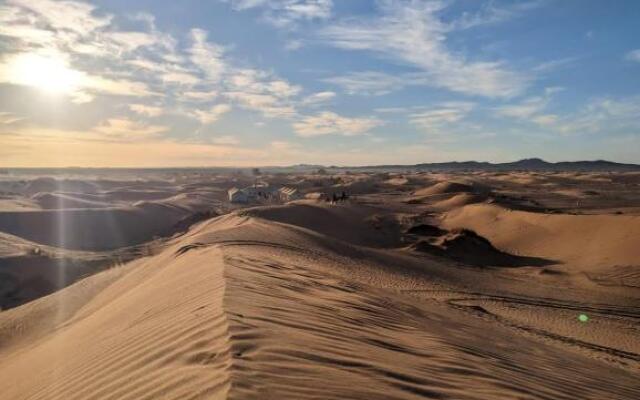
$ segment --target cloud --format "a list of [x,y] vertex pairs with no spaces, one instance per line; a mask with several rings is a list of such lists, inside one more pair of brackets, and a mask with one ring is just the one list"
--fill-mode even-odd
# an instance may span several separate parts
[[232,109],[230,105],[226,104],[218,104],[213,106],[207,110],[202,110],[196,109],[192,111],[188,112],[188,115],[197,119],[200,123],[205,125],[210,124],[216,121],[224,114],[228,112]]
[[532,121],[537,124],[543,126],[552,126],[557,123],[559,119],[558,115],[554,114],[539,114],[541,115],[536,115],[531,117],[531,121]]
[[270,148],[276,151],[289,151],[300,148],[295,144],[290,142],[284,141],[274,141],[270,143]]
[[215,44],[207,41],[207,32],[201,29],[192,29],[191,34],[192,44],[189,50],[191,61],[201,69],[210,80],[215,81],[220,79],[221,75],[225,72],[226,68],[223,58],[224,50],[221,46]]
[[554,94],[564,89],[557,87],[545,88],[544,94],[540,96],[529,97],[516,104],[506,105],[494,108],[497,115],[537,125],[555,133],[564,134],[611,134],[629,132],[636,132],[640,130],[640,121],[637,117],[640,113],[640,97],[634,97],[612,98],[608,97],[593,99],[573,112],[563,114],[546,112]]
[[444,127],[460,121],[467,116],[468,113],[472,111],[476,104],[469,102],[447,102],[425,110],[410,114],[410,122],[415,125],[431,133],[443,133],[439,131]]
[[395,90],[399,90],[407,84],[407,80],[399,76],[394,76],[380,72],[370,71],[363,71],[361,72],[354,72],[341,76],[337,76],[323,79],[323,81],[329,83],[342,87],[347,94],[356,95],[354,94],[367,95],[383,95]]
[[549,102],[549,99],[545,97],[530,97],[516,104],[505,105],[495,108],[496,112],[501,116],[512,117],[522,119],[529,119],[544,110]]
[[294,103],[294,97],[298,95],[302,90],[301,86],[293,85],[286,81],[278,78],[267,72],[253,69],[242,69],[236,71],[233,75],[229,77],[227,84],[229,91],[223,93],[224,96],[236,102],[244,108],[261,112],[265,116],[270,118],[279,117],[289,117],[294,116],[297,112]]
[[166,72],[160,76],[160,77],[164,83],[173,83],[181,85],[190,86],[198,84],[202,80],[195,75],[190,73],[184,72]]
[[212,143],[220,145],[224,145],[233,146],[238,145],[240,144],[239,140],[235,137],[234,136],[226,135],[227,136],[223,136],[217,137],[211,140]]
[[118,44],[120,49],[124,51],[129,52],[133,51],[141,47],[148,47],[153,45],[156,43],[157,39],[153,34],[145,32],[112,32],[109,36],[114,42]]
[[297,135],[303,137],[308,137],[333,134],[338,134],[347,136],[358,135],[362,134],[378,126],[382,125],[382,121],[376,118],[371,117],[357,118],[352,118],[341,116],[333,112],[325,111],[312,116],[303,117],[300,121],[294,123],[293,127]]
[[468,12],[464,12],[461,16],[450,23],[451,28],[461,30],[500,23],[521,16],[526,12],[542,6],[545,2],[544,0],[534,0],[515,3],[500,7],[496,6],[495,2],[491,1],[483,4],[478,12],[472,13]]
[[80,35],[86,35],[111,23],[112,15],[97,16],[93,14],[97,7],[87,3],[73,1],[35,0],[8,0],[7,3],[13,5],[29,10],[33,14],[35,14],[43,18],[45,22],[53,28],[59,30],[68,30]]
[[23,120],[23,118],[18,117],[14,114],[10,112],[0,112],[0,125],[8,125],[13,124],[17,122],[19,122]]
[[450,50],[447,46],[446,37],[452,28],[438,17],[438,13],[446,7],[446,3],[438,1],[428,2],[390,0],[382,3],[382,16],[375,18],[349,20],[327,27],[320,32],[320,37],[328,44],[341,49],[368,51],[381,55],[396,63],[415,67],[425,75],[425,82],[432,86],[444,88],[454,92],[493,98],[514,96],[523,92],[531,78],[525,75],[511,70],[501,61],[470,61],[463,54]]
[[92,91],[108,94],[130,96],[146,97],[147,96],[159,96],[162,94],[151,91],[145,83],[123,79],[117,80],[95,76],[88,76],[83,86]]
[[556,123],[550,127],[558,132],[564,134],[571,134],[592,133],[596,134],[603,133],[609,134],[617,132],[638,132],[640,129],[640,121],[637,116],[640,115],[640,97],[631,97],[614,99],[612,98],[601,98],[590,101],[586,106],[574,113],[564,116],[558,118]]
[[264,9],[263,18],[268,22],[276,26],[281,27],[290,26],[298,21],[305,20],[326,19],[330,17],[333,5],[333,0],[222,0],[231,3],[233,8],[237,10],[244,10],[254,8],[260,8]]
[[324,92],[319,92],[308,96],[302,100],[302,103],[308,105],[315,105],[326,102],[332,99],[336,96],[336,93],[331,91],[322,91]]
[[162,34],[155,30],[155,25],[150,24],[151,32],[135,31],[117,31],[112,24],[113,16],[108,14],[97,15],[97,7],[84,2],[40,0],[10,0],[7,6],[0,6],[0,33],[13,41],[13,51],[39,50],[45,48],[74,54],[101,57],[119,58],[123,55],[143,47],[157,47],[167,53],[175,43],[170,35]]
[[565,90],[561,87],[546,87],[544,91],[543,95],[529,97],[522,100],[518,103],[505,105],[494,108],[497,115],[532,122],[538,125],[545,126],[549,126],[554,124],[558,120],[558,116],[554,114],[544,114],[545,111],[555,94]]
[[[0,82],[19,84],[26,83],[4,72],[18,69],[10,66],[14,59],[22,57],[40,57],[54,60],[73,84],[73,90],[67,94],[73,103],[87,103],[102,95],[142,97],[155,97],[153,108],[159,97],[166,104],[187,103],[185,107],[193,107],[193,103],[211,104],[222,96],[226,102],[234,103],[243,108],[260,112],[271,118],[279,117],[290,118],[297,114],[297,105],[328,100],[327,94],[302,98],[302,88],[276,76],[270,72],[249,68],[237,68],[222,46],[208,39],[208,32],[202,29],[189,30],[185,48],[178,48],[178,41],[170,35],[157,30],[154,17],[148,14],[135,14],[131,19],[144,22],[146,29],[121,31],[112,22],[113,16],[99,12],[94,6],[81,2],[37,0],[33,2],[15,0],[8,6],[0,6],[0,33],[15,40],[11,52],[0,57]],[[310,19],[323,2],[284,1],[275,8]],[[204,123],[214,122],[220,115],[222,108],[204,109],[201,105],[190,115]],[[139,113],[143,113],[143,101],[135,101]],[[74,23],[74,30],[65,27],[65,23]],[[252,6],[247,1],[242,7]]]
[[401,107],[382,107],[378,108],[375,108],[374,111],[378,113],[383,113],[392,114],[403,113],[407,111],[407,108]]
[[298,39],[293,39],[295,40],[288,40],[285,44],[284,48],[288,51],[294,51],[298,50],[304,46],[304,42],[302,40]]
[[546,73],[554,71],[560,69],[568,67],[575,64],[579,59],[576,57],[566,57],[564,58],[547,61],[539,64],[533,68],[533,71],[539,73]]
[[151,106],[143,104],[130,104],[129,107],[130,110],[138,114],[150,117],[156,117],[162,115],[164,112],[163,107]]
[[207,91],[186,91],[180,94],[180,98],[185,101],[202,102],[206,102],[214,100],[218,95],[217,90],[211,90]]
[[155,137],[169,129],[167,126],[153,125],[124,118],[109,118],[98,125],[91,131],[101,135],[106,139],[110,139],[130,141],[147,139]]
[[[0,6],[0,34],[10,39],[9,46],[5,47],[0,67],[3,82],[44,88],[65,84],[71,101],[77,103],[92,102],[98,95],[111,95],[145,97],[159,94],[128,68],[129,57],[140,50],[147,49],[162,54],[171,54],[175,42],[170,36],[156,31],[153,22],[149,23],[150,31],[120,31],[112,24],[113,18],[112,14],[99,13],[96,7],[87,3],[74,1],[28,0],[9,0],[6,6]],[[29,69],[48,69],[48,74],[39,80],[36,73],[23,73]],[[22,75],[13,76],[9,73],[12,69],[23,71]]]
[[626,54],[625,58],[630,61],[640,62],[640,49],[636,49],[631,51]]

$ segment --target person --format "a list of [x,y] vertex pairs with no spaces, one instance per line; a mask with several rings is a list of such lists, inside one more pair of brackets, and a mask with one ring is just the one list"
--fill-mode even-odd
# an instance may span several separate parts
[[336,204],[338,200],[338,198],[336,194],[334,192],[332,195],[332,202],[330,203],[335,204]]

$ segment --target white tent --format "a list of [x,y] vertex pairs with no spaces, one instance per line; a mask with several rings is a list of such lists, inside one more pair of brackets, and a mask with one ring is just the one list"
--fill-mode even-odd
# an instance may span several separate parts
[[232,203],[246,203],[249,201],[249,197],[245,191],[241,189],[235,187],[228,190],[228,194],[229,200]]

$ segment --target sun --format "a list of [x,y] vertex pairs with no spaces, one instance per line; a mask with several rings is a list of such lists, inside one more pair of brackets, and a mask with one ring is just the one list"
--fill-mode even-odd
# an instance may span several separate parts
[[49,93],[58,94],[68,94],[74,92],[81,83],[83,76],[81,72],[71,69],[64,57],[53,54],[24,53],[15,56],[11,61],[8,69],[9,81],[16,84],[30,86]]

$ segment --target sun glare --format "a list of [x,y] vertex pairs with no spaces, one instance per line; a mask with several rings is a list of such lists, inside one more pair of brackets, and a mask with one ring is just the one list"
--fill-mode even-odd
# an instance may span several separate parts
[[10,81],[16,84],[31,86],[46,92],[57,94],[71,93],[80,85],[82,78],[82,73],[78,71],[71,69],[63,57],[52,55],[45,55],[34,53],[27,53],[16,56],[12,61],[8,72],[10,76]]

